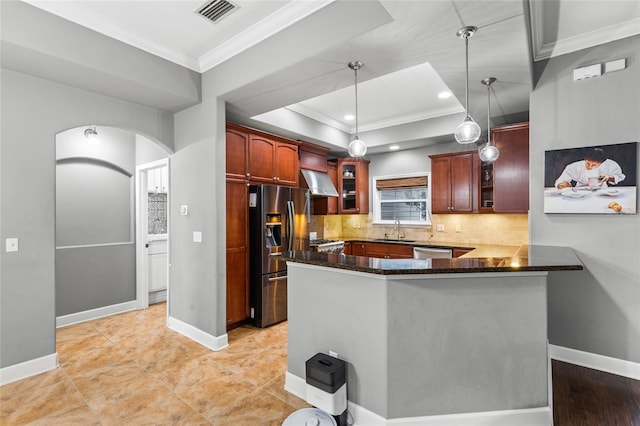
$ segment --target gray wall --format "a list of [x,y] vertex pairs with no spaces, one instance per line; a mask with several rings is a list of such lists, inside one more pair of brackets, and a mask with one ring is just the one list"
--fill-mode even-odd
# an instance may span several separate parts
[[428,155],[475,150],[475,145],[467,146],[459,144],[454,140],[452,135],[450,142],[443,143],[432,145],[428,145],[413,149],[370,155],[365,156],[370,160],[369,173],[370,177],[426,172],[431,170],[431,162]]
[[84,127],[69,130],[56,136],[56,261],[56,317],[134,300],[136,295],[134,216],[134,194],[135,135],[129,131],[104,127],[97,127],[98,135],[96,139],[89,140],[83,135]]
[[546,284],[545,272],[518,277],[512,274],[441,275],[426,277],[384,277],[341,270],[288,263],[289,283],[288,372],[302,379],[306,376],[305,361],[317,353],[333,351],[347,363],[347,388],[348,400],[386,418],[396,418],[548,407]]
[[135,162],[136,166],[150,162],[168,158],[169,154],[162,146],[157,144],[153,141],[141,135],[135,135]]
[[[640,226],[640,216],[576,214],[543,214],[544,150],[640,141],[640,37],[636,36],[597,47],[550,59],[546,62],[536,64],[536,85],[531,97],[530,186],[531,190],[530,239],[531,244],[571,246],[585,264],[585,270],[581,272],[550,274],[548,299],[550,344],[561,346],[640,363]],[[579,82],[572,82],[573,69],[625,57],[628,65],[626,70]]]
[[[280,90],[299,95],[295,79],[304,80],[304,73],[297,72],[286,79],[275,79],[263,93],[255,93],[252,83],[269,77],[284,69],[294,69],[306,60],[329,46],[345,43],[361,31],[379,22],[359,19],[361,10],[354,2],[335,2],[311,15],[302,22],[298,22],[202,74],[202,103],[177,113],[175,117],[175,131],[176,151],[171,160],[172,195],[170,213],[172,227],[170,245],[171,258],[169,315],[214,336],[223,336],[226,332],[226,267],[225,248],[226,244],[225,161],[225,99],[231,97],[246,100],[262,97],[272,98]],[[323,23],[327,15],[335,17],[335,21],[351,25],[337,25],[328,33]],[[192,243],[192,231],[202,231],[203,243]],[[177,213],[181,204],[189,204],[189,215],[181,216]]]
[[9,237],[19,237],[20,252],[14,253],[0,252],[0,368],[55,353],[55,200],[55,136],[62,131],[91,123],[102,124],[132,130],[168,144],[169,149],[173,148],[173,123],[172,114],[155,109],[133,104],[27,75],[2,68],[0,76],[2,89],[0,135],[2,142],[2,154],[0,166],[0,242]]

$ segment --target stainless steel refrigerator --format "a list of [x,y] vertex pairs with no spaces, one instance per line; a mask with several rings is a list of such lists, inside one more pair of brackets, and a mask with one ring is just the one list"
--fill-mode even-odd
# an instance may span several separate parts
[[310,219],[310,202],[308,190],[288,187],[267,185],[254,185],[249,188],[250,258],[250,315],[256,327],[266,327],[287,319],[287,281],[286,262],[281,259],[281,252],[296,250],[309,250],[308,224]]

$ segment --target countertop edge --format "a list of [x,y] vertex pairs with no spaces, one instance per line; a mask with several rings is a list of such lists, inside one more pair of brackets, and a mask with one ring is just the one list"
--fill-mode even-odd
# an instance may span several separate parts
[[462,257],[449,259],[385,259],[329,253],[319,253],[303,251],[285,252],[282,255],[283,260],[300,263],[353,271],[384,275],[435,274],[476,273],[530,272],[559,271],[579,271],[584,269],[583,264],[572,249],[568,247],[548,246],[529,246],[520,246],[517,256],[473,257],[473,251]]

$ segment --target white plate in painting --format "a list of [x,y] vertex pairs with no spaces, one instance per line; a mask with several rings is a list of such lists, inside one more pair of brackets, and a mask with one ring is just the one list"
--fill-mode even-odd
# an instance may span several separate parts
[[609,197],[616,197],[620,195],[620,191],[619,191],[616,189],[609,189],[599,192],[599,195]]
[[561,192],[561,196],[568,198],[582,198],[590,194],[592,192],[590,191],[582,190],[574,191],[570,189],[566,189]]

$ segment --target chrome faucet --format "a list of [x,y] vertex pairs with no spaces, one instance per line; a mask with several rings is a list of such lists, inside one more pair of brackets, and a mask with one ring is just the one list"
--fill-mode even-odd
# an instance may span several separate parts
[[396,218],[394,222],[394,230],[396,233],[396,239],[399,240],[405,237],[404,234],[401,233],[401,225],[400,220]]

